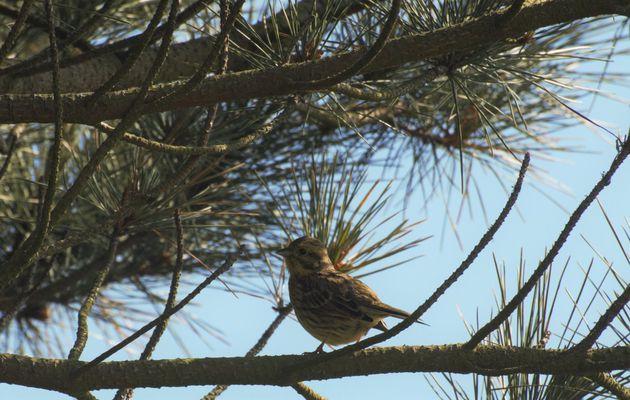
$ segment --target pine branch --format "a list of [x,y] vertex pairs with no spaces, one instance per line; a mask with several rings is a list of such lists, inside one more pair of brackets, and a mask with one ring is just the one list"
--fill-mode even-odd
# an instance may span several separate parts
[[[245,357],[251,357],[255,356],[266,346],[267,342],[276,330],[280,324],[292,311],[293,308],[291,304],[278,309],[278,314],[276,317],[264,332],[254,346],[246,353]],[[230,385],[217,385],[212,389],[213,390],[201,399],[203,400],[214,400],[224,392]]]
[[[364,69],[363,73],[397,67],[407,63],[416,62],[458,52],[469,52],[481,46],[522,35],[540,28],[590,17],[626,12],[625,6],[614,0],[605,0],[594,2],[587,0],[548,0],[543,2],[527,3],[504,29],[496,29],[495,22],[496,13],[432,32],[405,36],[388,41],[376,58]],[[166,101],[162,101],[145,108],[142,113],[147,113],[196,106],[206,106],[223,101],[231,101],[293,94],[300,91],[299,82],[325,78],[339,73],[355,63],[364,53],[363,49],[310,62],[294,64],[267,69],[225,74],[204,79],[197,88],[182,96],[173,97]],[[136,88],[106,95],[92,107],[86,107],[85,101],[90,94],[73,94],[64,96],[64,106],[67,111],[65,121],[72,122],[92,123],[119,118],[124,114],[137,94]],[[6,94],[0,96],[0,123],[31,122],[51,122],[54,116],[51,96],[46,94]],[[182,84],[175,83],[158,85],[148,92],[148,102],[161,98],[178,89]]]
[[0,64],[4,60],[7,54],[12,50],[15,45],[16,40],[23,26],[27,19],[33,0],[24,0],[17,15],[16,16],[15,21],[0,48]]
[[[73,375],[73,380],[86,373],[91,369],[95,368],[98,364],[134,341],[150,330],[159,325],[176,313],[189,303],[211,283],[230,268],[237,259],[237,255],[233,254],[228,256],[223,264],[219,267],[174,307],[165,310],[163,314],[151,321],[119,343],[95,358],[91,361],[81,366]],[[134,387],[132,384],[124,387]]]
[[[501,323],[507,319],[535,286],[537,281],[542,277],[544,273],[551,264],[565,243],[573,229],[579,221],[582,215],[603,189],[609,185],[614,174],[630,153],[630,138],[626,138],[624,142],[620,142],[618,153],[612,162],[609,168],[587,196],[578,206],[572,214],[561,232],[551,248],[527,281],[504,308],[490,321],[476,332],[466,344],[465,347],[469,349],[473,348],[483,341],[490,333],[499,327]],[[596,338],[604,327],[608,325],[608,319],[612,319],[616,314],[612,315],[621,306],[615,302],[609,311],[600,320],[597,327],[602,329],[595,330],[593,335]],[[620,296],[621,301],[627,301],[630,290],[627,289],[625,295]],[[591,345],[590,340],[593,337],[589,337],[589,341],[585,341],[585,345]]]
[[[3,353],[0,357],[0,382],[60,391],[64,391],[69,387],[76,391],[115,389],[123,387],[181,387],[193,385],[228,384],[289,386],[296,382],[288,379],[286,372],[294,366],[315,359],[321,355],[292,355],[276,356],[127,361],[104,362],[84,371],[79,380],[73,380],[75,370],[85,368],[86,362],[37,358]],[[554,350],[492,346],[479,346],[473,350],[464,350],[462,343],[457,345],[385,347],[364,350],[351,355],[346,355],[327,363],[317,363],[311,368],[302,370],[293,378],[299,381],[333,379],[345,377],[400,372],[417,372],[472,373],[488,376],[522,373],[535,374],[588,375],[606,371],[630,369],[630,347],[626,346],[591,350],[584,353],[574,353],[564,350]]]

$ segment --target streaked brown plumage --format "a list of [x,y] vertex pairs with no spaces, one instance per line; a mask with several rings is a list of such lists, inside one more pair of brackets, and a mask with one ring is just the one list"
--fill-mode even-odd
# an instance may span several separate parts
[[403,319],[407,317],[409,313],[383,303],[369,287],[357,279],[335,269],[329,257],[325,245],[319,240],[308,237],[302,237],[292,242],[289,246],[277,252],[285,258],[290,275],[289,284],[289,294],[297,317],[302,326],[313,336],[322,342],[316,351],[321,351],[324,344],[337,345],[359,340],[372,328],[387,330],[383,320],[387,315]]

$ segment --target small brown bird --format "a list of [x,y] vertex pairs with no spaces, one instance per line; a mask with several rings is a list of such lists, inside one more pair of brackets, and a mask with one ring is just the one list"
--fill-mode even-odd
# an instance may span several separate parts
[[404,319],[410,315],[406,312],[383,303],[367,285],[347,274],[336,270],[329,257],[326,246],[319,240],[309,237],[302,237],[295,240],[287,247],[276,252],[284,257],[290,274],[289,285],[289,293],[297,318],[306,331],[322,342],[315,352],[321,352],[324,344],[338,345],[360,340],[372,327],[384,331],[388,330],[382,319],[389,316]]

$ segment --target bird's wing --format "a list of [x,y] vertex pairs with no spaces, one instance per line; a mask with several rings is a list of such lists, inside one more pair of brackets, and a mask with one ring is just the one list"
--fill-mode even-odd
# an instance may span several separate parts
[[301,289],[295,291],[295,295],[299,295],[303,299],[301,303],[303,308],[324,309],[327,314],[339,314],[344,317],[364,320],[370,322],[379,317],[393,316],[402,319],[406,318],[409,314],[404,311],[381,302],[375,293],[364,283],[346,274],[338,272],[322,272],[316,276],[300,279]]
[[[362,298],[358,302],[364,311],[370,315],[383,317],[388,316],[394,317],[400,319],[404,319],[410,316],[410,313],[382,302],[370,288],[362,282],[354,278],[347,276],[354,281],[357,288],[353,292],[359,293]],[[414,322],[424,325],[429,325],[420,320]],[[374,327],[382,330],[386,329],[386,325],[382,327]]]
[[372,290],[364,283],[354,278],[347,276],[353,281],[354,289],[353,291],[358,298],[357,302],[364,311],[372,315],[385,317],[386,316],[391,316],[403,319],[410,315],[406,311],[396,308],[382,302]]
[[366,305],[366,307],[376,314],[381,314],[385,316],[390,316],[398,318],[403,319],[407,318],[410,314],[405,311],[388,305],[384,303],[380,302],[380,303]]
[[300,290],[294,290],[293,296],[300,296],[301,300],[300,303],[302,308],[318,309],[318,311],[330,315],[335,315],[343,318],[352,319],[359,319],[370,323],[374,320],[361,304],[363,300],[354,294],[352,282],[347,280],[347,278],[354,279],[344,274],[327,272],[318,274],[311,277],[307,276],[295,281],[295,285],[300,285]]
[[[408,312],[382,302],[369,286],[357,279],[344,273],[337,272],[332,279],[336,281],[337,285],[331,285],[335,290],[331,293],[333,301],[336,301],[339,306],[351,307],[355,315],[362,315],[362,319],[368,321],[372,321],[376,318],[381,318],[389,316],[400,319],[404,319],[410,316]],[[387,329],[384,324],[380,324],[374,327],[383,330]],[[414,322],[424,325],[428,325],[420,320]]]
[[333,273],[328,279],[334,283],[331,287],[332,296],[331,301],[334,301],[337,306],[345,308],[354,315],[361,315],[361,319],[368,321],[373,321],[375,317],[380,317],[393,316],[403,319],[410,315],[404,311],[381,302],[377,295],[364,283],[344,273]]

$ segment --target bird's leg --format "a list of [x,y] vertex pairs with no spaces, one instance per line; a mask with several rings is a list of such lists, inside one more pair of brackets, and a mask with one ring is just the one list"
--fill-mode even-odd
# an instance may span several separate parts
[[302,354],[307,355],[312,355],[317,354],[324,353],[323,348],[325,344],[325,341],[322,341],[318,347],[312,352],[305,352]]
[[324,352],[323,350],[324,344],[325,346],[325,341],[322,341],[320,344],[313,353],[315,354],[319,354]]

